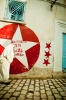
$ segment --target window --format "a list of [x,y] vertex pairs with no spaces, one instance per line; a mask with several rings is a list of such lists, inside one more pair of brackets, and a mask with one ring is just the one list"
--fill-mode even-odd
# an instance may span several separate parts
[[6,4],[5,17],[4,15],[5,19],[18,21],[22,21],[23,23],[24,19],[25,11],[25,6],[26,2],[21,1],[23,2],[21,2],[17,0],[18,1],[14,0],[7,0]]

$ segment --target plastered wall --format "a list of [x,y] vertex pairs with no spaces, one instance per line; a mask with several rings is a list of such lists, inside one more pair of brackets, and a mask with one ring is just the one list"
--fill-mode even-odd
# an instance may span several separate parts
[[[58,19],[65,21],[66,21],[66,8],[61,7],[57,5],[54,6],[52,11],[50,11],[50,5],[52,4],[38,0],[27,0],[25,12],[25,21],[26,25],[24,27],[20,25],[20,26],[18,24],[17,28],[18,27],[17,29],[15,24],[14,26],[16,31],[14,32],[13,36],[9,38],[11,42],[14,41],[20,40],[19,39],[20,39],[22,41],[26,41],[27,43],[26,47],[28,48],[26,49],[25,50],[25,46],[23,42],[22,42],[23,47],[19,47],[25,51],[23,52],[27,52],[25,56],[23,60],[23,56],[16,56],[16,57],[22,65],[19,66],[19,64],[14,67],[14,63],[13,65],[12,63],[13,66],[11,66],[10,73],[11,75],[15,75],[15,74],[19,75],[23,75],[24,73],[24,76],[29,75],[37,75],[37,77],[39,73],[39,76],[45,74],[45,76],[47,75],[47,71],[49,71],[49,76],[51,76],[53,70],[54,64],[54,48],[55,32],[55,20]],[[6,0],[4,1],[5,0],[0,0],[0,11],[1,9],[0,15],[0,19],[3,19],[4,17],[5,10],[6,4]],[[13,23],[4,22],[0,22],[0,28],[2,28],[6,26],[8,26],[7,30],[14,27],[12,25]],[[3,36],[1,37],[0,35],[0,39],[4,38],[3,37]],[[27,58],[27,59],[26,63],[24,59],[25,59]],[[4,28],[4,29],[6,33],[6,28]],[[19,27],[21,30],[20,32]],[[11,26],[8,25],[12,24],[11,25]],[[18,40],[18,35],[19,37],[19,38]],[[14,61],[16,61],[15,58]],[[22,35],[22,39],[21,37]],[[18,70],[19,68],[19,72]],[[28,43],[29,42],[31,43]],[[29,53],[30,52],[32,53]],[[38,72],[37,71],[38,69]],[[43,71],[40,71],[41,70]]]

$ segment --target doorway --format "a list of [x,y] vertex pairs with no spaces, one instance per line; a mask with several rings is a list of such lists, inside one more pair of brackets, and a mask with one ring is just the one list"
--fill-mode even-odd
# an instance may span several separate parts
[[[54,41],[54,67],[53,67],[53,70],[54,72],[62,72],[63,71],[63,69],[65,70],[66,69],[66,66],[65,65],[66,65],[66,62],[64,58],[64,53],[66,49],[65,48],[66,48],[66,45],[65,45],[66,43],[63,43],[66,42],[66,34],[65,34],[66,33],[66,22],[60,20],[57,20],[55,21],[55,41]],[[66,53],[65,53],[66,54]],[[65,65],[64,65],[65,64]]]
[[62,36],[62,70],[65,71],[66,71],[66,33],[63,33]]

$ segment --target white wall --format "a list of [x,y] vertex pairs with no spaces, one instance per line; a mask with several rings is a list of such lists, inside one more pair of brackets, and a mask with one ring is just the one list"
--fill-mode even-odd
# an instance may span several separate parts
[[[66,21],[66,8],[61,7],[56,5],[57,6],[54,6],[52,11],[50,11],[50,5],[52,4],[38,0],[27,0],[27,2],[25,12],[25,18],[26,26],[27,26],[33,30],[39,39],[41,48],[40,52],[41,56],[42,57],[38,57],[41,58],[37,60],[39,60],[39,63],[37,61],[35,65],[36,66],[40,66],[44,68],[45,66],[46,68],[46,66],[40,63],[41,62],[44,56],[43,53],[44,50],[45,52],[45,43],[49,41],[50,43],[51,41],[51,53],[52,57],[51,55],[50,60],[51,63],[48,68],[53,68],[54,64],[53,57],[54,57],[54,53],[53,49],[54,51],[54,47],[55,31],[55,19],[60,19]],[[6,0],[0,0],[0,16],[1,14],[0,18],[3,19],[5,6]],[[44,49],[43,47],[44,45]]]
[[[55,19],[60,19],[66,21],[66,8],[61,7],[57,5],[53,7],[53,9],[54,10],[50,11],[50,6],[51,4],[50,3],[38,0],[27,0],[26,8],[25,13],[25,17],[26,25],[36,32],[40,39],[44,41],[45,40],[49,40],[47,39],[52,40],[54,39],[55,25]],[[1,19],[5,17],[4,16],[5,10],[4,12],[6,5],[6,0],[4,1],[5,0],[0,0],[0,17]]]
[[53,32],[54,34],[54,27],[55,13],[54,14],[55,8],[54,11],[50,11],[50,4],[39,0],[28,0],[27,4],[26,5],[26,12],[25,17],[26,25],[33,29],[37,34],[38,35],[40,39],[44,41],[45,40],[49,40],[47,39],[52,40],[53,40],[54,36]]

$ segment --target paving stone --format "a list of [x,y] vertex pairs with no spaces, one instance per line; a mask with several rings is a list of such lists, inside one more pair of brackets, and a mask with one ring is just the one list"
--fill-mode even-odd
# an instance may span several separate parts
[[2,90],[9,90],[10,88],[11,87],[6,87]]
[[34,80],[33,81],[32,79],[31,84],[34,84]]
[[0,90],[0,94],[5,94],[7,92],[3,90],[1,92]]
[[15,92],[14,91],[13,96],[19,96],[20,92]]
[[18,98],[18,100],[25,100],[25,95],[20,95]]
[[25,83],[25,86],[28,86],[29,83]]
[[41,81],[36,83],[39,84],[39,82],[41,86],[42,84],[43,86],[44,82],[40,80]]
[[34,100],[31,98],[26,98],[28,99],[24,99],[27,100]]
[[0,94],[0,98],[2,98],[2,96],[4,95]]
[[28,89],[28,86],[24,86],[23,89],[26,90]]
[[40,97],[34,96],[34,99],[32,100],[41,100]]
[[8,87],[14,86],[13,85],[13,84],[9,84]]
[[20,83],[19,86],[22,87],[24,85]]
[[32,93],[28,93],[26,97],[29,98],[33,98],[33,94]]
[[45,87],[44,86],[40,86],[40,89],[45,89]]
[[19,84],[24,84],[26,82],[23,81]]
[[26,83],[27,82],[30,82],[31,79],[27,79]]
[[40,84],[36,84],[34,85],[38,87],[39,85]]
[[16,83],[17,80],[14,80],[10,82],[14,84],[15,83]]
[[66,97],[62,97],[65,99],[63,100],[66,100]]
[[60,92],[61,96],[65,96],[66,98],[66,93],[64,92]]
[[7,92],[14,92],[15,90],[16,89],[11,89]]
[[16,100],[16,97],[12,97],[8,100]]
[[44,99],[42,98],[47,98],[47,95],[45,94],[41,94],[41,98]]
[[17,85],[13,85],[13,88],[17,88],[19,86]]
[[52,83],[55,85],[57,85],[57,83],[55,82]]
[[35,87],[35,91],[39,91],[39,87]]
[[48,85],[48,82],[44,82],[44,85]]
[[34,88],[34,85],[30,85],[29,88]]
[[62,87],[62,88],[66,93],[66,87]]
[[8,98],[12,95],[10,93],[6,93],[4,96],[4,98]]
[[54,84],[50,83],[48,84],[51,86]]
[[36,96],[40,96],[40,93],[36,91],[34,91],[34,95]]
[[58,91],[63,91],[62,88],[57,88]]
[[18,81],[17,83],[16,81],[15,85],[19,85]]
[[45,87],[49,87],[49,85],[45,85]]
[[54,86],[50,86],[51,89],[54,89],[56,87]]
[[52,96],[48,96],[48,100],[54,100],[54,97]]
[[2,87],[2,88],[6,86],[7,85],[2,84],[0,87]]
[[50,83],[52,83],[52,81],[50,80],[47,81]]
[[[39,79],[34,80],[37,82],[39,82]],[[41,79],[40,81],[42,81]]]
[[62,97],[61,98],[60,94],[54,94],[55,98],[57,98],[61,99]]
[[22,90],[21,93],[22,94],[26,94],[28,92],[26,90]]
[[15,90],[20,91],[22,87],[17,87],[17,89]]
[[44,86],[44,84],[39,84],[41,85],[37,85],[40,86]]
[[28,91],[32,91],[30,92],[34,91],[34,88],[29,88]]
[[42,80],[45,82],[47,82],[47,80]]
[[0,87],[0,91],[1,90],[4,88]]
[[17,80],[17,83],[20,83],[21,81],[22,80]]
[[55,85],[55,87],[59,88],[60,86],[59,85]]
[[53,94],[54,93],[58,93],[59,92],[55,89],[52,89]]
[[50,90],[50,88],[45,88],[46,90]]
[[61,86],[63,86],[63,84],[58,84]]
[[[44,85],[44,82],[42,81],[40,81],[40,85]],[[39,84],[38,82],[37,84]]]
[[47,95],[52,95],[52,92],[50,91],[46,91]]
[[56,79],[54,80],[58,82],[58,79]]
[[45,90],[40,90],[40,93],[45,93]]

